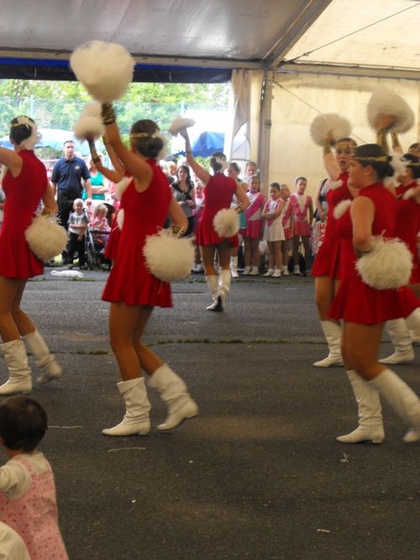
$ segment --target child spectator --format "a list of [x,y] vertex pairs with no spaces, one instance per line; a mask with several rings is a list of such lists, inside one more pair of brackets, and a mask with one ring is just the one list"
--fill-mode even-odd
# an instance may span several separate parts
[[[204,209],[204,185],[200,179],[196,178],[195,179],[194,195],[193,196],[195,205],[192,212],[193,218],[193,232],[195,237],[197,232],[199,223],[201,219]],[[197,244],[195,247],[195,262],[191,272],[203,272],[203,266],[201,258],[199,246]]]
[[292,241],[294,236],[293,229],[293,207],[290,201],[291,192],[289,188],[286,184],[282,184],[280,189],[281,197],[285,203],[281,215],[285,241],[282,241],[282,274],[285,276],[289,275],[288,262],[289,264],[289,256],[292,246]]
[[47,428],[47,414],[43,407],[34,399],[24,396],[16,396],[8,399],[0,405],[0,442],[9,458],[8,462],[0,468],[0,520],[16,531],[22,538],[28,550],[31,560],[45,560],[49,559],[64,560],[68,559],[64,543],[59,529],[54,478],[50,464],[41,452],[35,450],[45,435]]
[[300,270],[299,263],[299,245],[301,240],[304,248],[306,263],[308,263],[309,257],[309,248],[311,233],[311,227],[313,219],[313,203],[312,199],[309,195],[305,195],[305,191],[307,187],[307,178],[300,176],[295,179],[296,192],[292,194],[290,198],[294,213],[294,219],[293,256],[293,274],[298,275],[307,273]]
[[88,218],[83,207],[83,201],[80,197],[74,200],[73,207],[74,211],[70,214],[68,224],[69,239],[67,249],[67,261],[63,264],[68,264],[71,269],[73,266],[74,255],[77,251],[79,262],[79,269],[86,269],[87,267],[85,263],[85,233],[88,222]]
[[272,183],[269,190],[270,198],[265,204],[262,212],[262,216],[265,221],[264,233],[263,238],[267,243],[269,256],[269,268],[264,275],[266,277],[273,277],[277,278],[281,276],[282,264],[282,260],[281,243],[284,239],[284,234],[281,215],[285,202],[280,195],[280,185],[277,183]]
[[261,239],[262,231],[262,211],[265,201],[265,197],[260,191],[260,181],[257,176],[253,176],[249,181],[249,190],[246,194],[251,204],[245,209],[246,221],[246,227],[240,231],[244,240],[244,253],[245,267],[242,275],[259,275],[259,266],[260,258],[259,243]]
[[[111,229],[108,220],[108,207],[104,204],[100,204],[95,207],[91,223],[90,222],[91,227],[95,230],[95,242],[105,247],[108,240],[110,231]],[[103,234],[99,232],[104,232]]]

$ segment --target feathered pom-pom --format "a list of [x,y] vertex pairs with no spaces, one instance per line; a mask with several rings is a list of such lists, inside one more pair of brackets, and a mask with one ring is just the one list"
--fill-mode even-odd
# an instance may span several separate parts
[[46,262],[62,252],[65,248],[67,244],[67,232],[57,221],[54,215],[37,215],[33,220],[31,224],[25,231],[25,238],[31,250],[41,261]]
[[230,208],[231,209],[222,209],[215,214],[213,221],[214,229],[219,236],[223,238],[229,238],[237,234],[239,230],[239,218],[238,214],[234,209]]
[[101,113],[101,105],[97,102],[94,101],[87,104],[81,113],[79,118],[74,125],[73,130],[76,138],[82,141],[86,139],[93,139],[95,140],[103,136],[105,132],[105,126],[103,125]]
[[310,126],[310,133],[314,142],[319,145],[323,145],[325,139],[331,136],[332,140],[337,141],[343,138],[349,137],[351,133],[351,124],[346,118],[334,113],[326,113],[318,116],[314,118]]
[[119,229],[121,230],[123,229],[124,217],[124,209],[119,209],[116,218],[117,224]]
[[157,234],[147,237],[143,252],[147,266],[151,273],[159,279],[165,282],[171,282],[180,280],[189,275],[194,261],[195,253],[195,249],[191,238],[177,238],[173,236],[170,230],[163,229]]
[[193,127],[195,124],[195,120],[190,118],[176,117],[171,123],[168,129],[168,132],[173,136],[177,136],[182,129]]
[[344,215],[346,211],[350,208],[352,201],[353,200],[348,199],[347,200],[343,200],[339,202],[336,206],[333,211],[333,215],[336,220],[337,220]]
[[380,118],[386,116],[393,117],[391,128],[399,132],[405,132],[411,129],[414,123],[414,114],[412,110],[405,100],[399,95],[384,88],[380,88],[372,94],[367,106],[367,114],[369,123],[376,131],[378,128],[378,122]]
[[385,239],[379,236],[373,238],[372,247],[372,251],[357,260],[356,267],[364,283],[377,290],[394,289],[405,286],[409,283],[413,263],[411,253],[405,244],[397,238]]
[[130,54],[122,45],[95,40],[86,43],[74,50],[70,58],[70,65],[79,82],[81,82],[92,97],[102,103],[107,102],[111,102],[120,98],[125,92],[133,77],[134,61]]

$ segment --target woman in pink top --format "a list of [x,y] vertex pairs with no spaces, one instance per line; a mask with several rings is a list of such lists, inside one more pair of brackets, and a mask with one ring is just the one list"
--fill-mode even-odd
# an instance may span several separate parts
[[59,529],[54,478],[50,464],[41,452],[35,450],[45,435],[47,428],[47,415],[43,407],[34,399],[24,396],[8,398],[0,407],[0,442],[9,458],[8,462],[0,468],[0,520],[16,531],[22,538],[29,552],[31,560],[68,560],[68,555]]

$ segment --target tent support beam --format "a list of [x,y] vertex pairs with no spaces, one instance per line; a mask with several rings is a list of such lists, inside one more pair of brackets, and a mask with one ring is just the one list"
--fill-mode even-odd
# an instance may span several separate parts
[[272,123],[272,101],[273,79],[273,71],[265,71],[263,78],[261,91],[260,108],[259,130],[258,153],[258,161],[261,172],[261,182],[264,190],[268,192],[270,152],[271,131]]
[[408,70],[393,68],[367,67],[359,66],[351,66],[331,65],[320,63],[318,64],[285,62],[273,71],[276,73],[296,74],[334,75],[337,76],[364,77],[384,79],[407,80],[420,80],[420,72],[415,70]]

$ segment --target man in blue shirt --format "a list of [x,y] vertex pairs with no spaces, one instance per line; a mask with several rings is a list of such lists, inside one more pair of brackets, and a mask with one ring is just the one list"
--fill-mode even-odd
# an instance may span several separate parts
[[64,156],[59,159],[54,166],[51,178],[51,183],[53,191],[57,198],[58,210],[58,217],[63,227],[68,228],[68,222],[69,216],[73,209],[74,199],[81,198],[84,187],[86,191],[88,199],[91,199],[91,188],[90,173],[84,160],[75,155],[75,146],[73,140],[68,140],[63,144],[64,152]]

